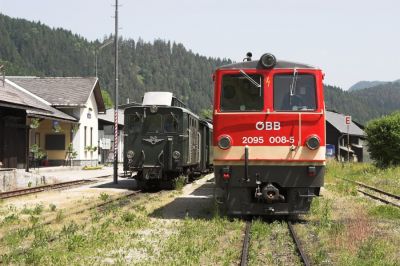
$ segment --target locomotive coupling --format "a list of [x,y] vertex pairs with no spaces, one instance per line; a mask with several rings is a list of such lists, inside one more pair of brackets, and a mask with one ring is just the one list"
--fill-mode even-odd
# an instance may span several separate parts
[[285,198],[281,193],[280,195],[279,189],[272,184],[270,183],[267,184],[267,185],[263,187],[261,191],[260,192],[259,186],[256,190],[255,196],[256,198],[265,200],[269,203],[276,201],[283,201],[286,199]]

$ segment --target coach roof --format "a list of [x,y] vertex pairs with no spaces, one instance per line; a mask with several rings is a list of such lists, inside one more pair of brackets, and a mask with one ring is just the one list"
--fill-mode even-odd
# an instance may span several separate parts
[[[260,63],[260,61],[256,60],[258,61],[245,61],[237,63],[227,65],[223,65],[217,69],[256,69],[254,68],[261,69],[265,69]],[[301,63],[279,60],[273,68],[274,69],[300,68],[303,69],[319,69],[313,66]]]

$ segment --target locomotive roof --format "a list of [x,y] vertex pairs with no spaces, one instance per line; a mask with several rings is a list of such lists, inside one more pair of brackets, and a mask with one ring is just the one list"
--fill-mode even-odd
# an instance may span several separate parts
[[[184,107],[176,106],[158,106],[159,109],[176,109],[180,110],[185,113],[191,114],[193,116],[197,118],[199,118],[199,116],[198,115],[194,113],[190,110]],[[129,110],[134,109],[138,109],[149,108],[153,106],[151,105],[134,105],[125,108],[125,112],[129,112]]]
[[170,106],[172,105],[172,101],[173,95],[171,92],[159,91],[153,91],[151,92],[147,92],[145,93],[143,98],[142,105],[156,105],[160,106],[161,105],[166,106]]
[[[221,66],[217,69],[266,69],[261,66],[259,60],[255,61],[245,61]],[[290,61],[279,60],[273,68],[276,69],[284,69],[289,68],[289,69],[293,68],[314,69],[319,69],[315,67],[307,64],[294,62]]]

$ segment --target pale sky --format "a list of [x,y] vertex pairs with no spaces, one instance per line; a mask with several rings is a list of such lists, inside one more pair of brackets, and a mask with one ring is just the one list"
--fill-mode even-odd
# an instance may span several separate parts
[[[251,51],[256,59],[267,51],[275,54],[277,58],[311,64],[322,68],[326,75],[325,83],[339,86],[346,89],[360,80],[376,80],[391,81],[400,78],[400,0],[394,0],[279,0],[201,0],[197,1],[181,0],[120,0],[119,24],[121,28],[119,34],[125,38],[141,39],[151,42],[156,39],[162,39],[183,43],[186,48],[205,56],[228,58],[240,62],[245,56],[246,52]],[[62,27],[91,40],[100,39],[114,32],[114,8],[115,0],[0,0],[0,13],[13,17],[17,17],[41,22],[52,27]]]

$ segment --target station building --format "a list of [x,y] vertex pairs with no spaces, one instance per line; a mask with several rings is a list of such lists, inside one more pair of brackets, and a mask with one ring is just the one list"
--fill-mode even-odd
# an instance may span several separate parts
[[[45,166],[65,165],[67,160],[72,165],[86,165],[96,163],[98,159],[98,114],[105,112],[105,108],[98,79],[94,77],[36,77],[17,76],[3,78],[0,83],[0,160],[2,167],[15,168],[29,168],[33,162]],[[39,161],[35,155],[39,150],[42,156]]]
[[[366,142],[366,134],[363,130],[362,125],[359,124],[353,121],[350,122],[349,126],[346,125],[345,120],[345,115],[332,111],[326,111],[326,133],[327,153],[328,157],[335,158],[339,161],[345,161],[360,162],[369,161],[369,156],[367,151]],[[347,137],[349,134],[349,138]]]

